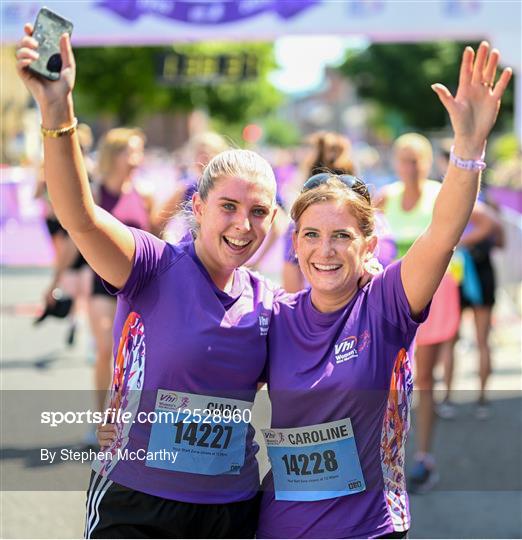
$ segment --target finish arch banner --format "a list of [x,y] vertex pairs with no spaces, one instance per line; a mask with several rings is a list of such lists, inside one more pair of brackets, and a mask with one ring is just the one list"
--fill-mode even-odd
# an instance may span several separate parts
[[2,43],[14,43],[19,40],[24,22],[33,22],[39,9],[44,5],[57,12],[74,23],[73,44],[77,46],[88,45],[124,45],[169,44],[181,41],[228,39],[241,40],[271,40],[283,35],[298,34],[314,34],[363,35],[374,41],[419,41],[449,39],[475,39],[488,38],[495,42],[495,36],[513,37],[512,48],[520,51],[519,40],[522,12],[519,0],[265,0],[221,0],[206,1],[184,0],[137,0],[15,1],[3,0],[0,4],[2,27]]

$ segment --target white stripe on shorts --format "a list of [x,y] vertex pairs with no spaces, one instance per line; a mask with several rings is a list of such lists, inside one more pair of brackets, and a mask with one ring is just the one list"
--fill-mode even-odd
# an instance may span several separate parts
[[103,477],[96,488],[93,487],[93,491],[96,490],[96,494],[92,498],[92,503],[90,508],[88,508],[88,514],[86,522],[86,533],[85,538],[90,539],[91,535],[94,530],[100,519],[99,512],[99,505],[103,497],[113,482],[106,477]]
[[85,524],[83,537],[87,539],[90,509],[92,498],[96,488],[96,484],[99,480],[99,479],[103,478],[99,473],[95,471],[95,475],[91,477],[88,490],[88,496],[86,505],[86,509]]

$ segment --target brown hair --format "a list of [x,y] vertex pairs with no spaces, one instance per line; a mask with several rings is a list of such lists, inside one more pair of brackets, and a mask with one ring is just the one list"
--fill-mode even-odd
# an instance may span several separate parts
[[101,177],[104,178],[110,173],[115,159],[119,153],[125,150],[131,138],[137,136],[141,138],[145,144],[146,140],[146,137],[143,131],[138,128],[115,128],[108,131],[101,140],[99,146],[98,171]]
[[321,172],[331,172],[334,174],[355,174],[355,166],[350,156],[351,152],[351,145],[350,140],[338,133],[322,131],[315,133],[309,137],[308,141],[314,148],[314,152],[307,166],[308,177]]
[[299,221],[303,213],[312,205],[328,201],[340,202],[346,205],[353,214],[357,221],[359,227],[365,237],[369,237],[373,235],[375,226],[374,209],[363,196],[359,195],[334,176],[332,176],[323,184],[315,188],[303,192],[298,196],[291,209],[291,216],[296,225],[296,229],[299,230]]

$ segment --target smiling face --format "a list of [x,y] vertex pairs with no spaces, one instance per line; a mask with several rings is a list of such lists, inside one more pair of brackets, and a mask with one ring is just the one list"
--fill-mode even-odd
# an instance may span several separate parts
[[364,272],[363,267],[368,253],[373,252],[377,239],[373,236],[366,238],[360,228],[356,218],[344,201],[327,200],[310,206],[300,216],[297,230],[294,234],[294,245],[301,269],[312,288],[312,302],[319,311],[334,311],[345,305],[358,289],[358,282]]
[[225,285],[234,269],[242,265],[256,252],[269,230],[274,218],[276,210],[274,202],[274,186],[267,181],[254,180],[233,176],[223,176],[216,180],[204,201],[198,192],[193,196],[193,210],[199,226],[196,242],[196,252],[218,286]]

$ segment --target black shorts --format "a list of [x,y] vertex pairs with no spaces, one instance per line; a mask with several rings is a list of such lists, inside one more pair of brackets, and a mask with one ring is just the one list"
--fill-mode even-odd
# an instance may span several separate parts
[[180,502],[151,495],[121,486],[92,471],[90,486],[87,495],[87,510],[84,538],[254,538],[257,526],[260,502],[260,495],[249,500],[225,504],[201,504]]
[[387,535],[380,536],[377,538],[384,539],[407,539],[409,531],[405,531],[403,532],[396,532],[385,534]]
[[65,236],[67,234],[65,230],[56,218],[46,218],[46,225],[50,235],[52,237],[58,234],[61,234]]
[[93,279],[92,292],[92,296],[104,296],[112,299],[116,302],[116,297],[109,293],[103,284],[102,280],[96,273]]
[[88,265],[87,261],[84,258],[81,253],[78,252],[78,254],[76,258],[69,268],[72,270],[78,270]]
[[480,286],[482,301],[477,304],[471,302],[462,294],[462,287],[460,290],[461,304],[461,308],[477,306],[478,307],[483,306],[492,307],[495,302],[495,296],[496,282],[494,268],[489,254],[482,254],[478,255],[472,251],[472,256]]

